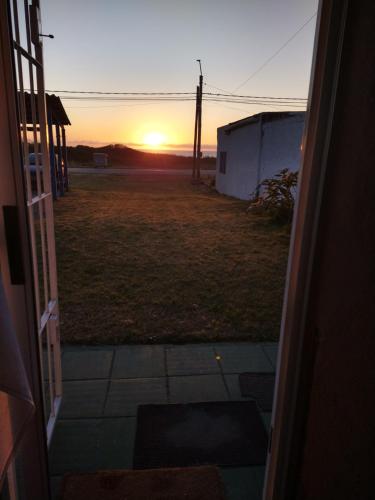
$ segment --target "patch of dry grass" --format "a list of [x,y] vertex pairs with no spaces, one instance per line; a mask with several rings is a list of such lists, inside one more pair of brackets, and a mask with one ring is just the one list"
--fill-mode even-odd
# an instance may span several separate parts
[[66,342],[91,343],[113,343],[188,342],[242,339],[255,340],[274,340],[278,337],[289,237],[285,229],[272,226],[262,216],[246,213],[246,203],[216,194],[205,187],[192,186],[188,178],[164,176],[125,176],[73,175],[70,193],[55,204],[56,239],[57,245],[62,340]]

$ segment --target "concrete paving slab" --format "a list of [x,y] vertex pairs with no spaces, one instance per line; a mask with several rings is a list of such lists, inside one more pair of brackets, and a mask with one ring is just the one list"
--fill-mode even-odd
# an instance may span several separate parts
[[260,487],[261,495],[263,492],[265,476],[265,473],[266,467],[264,466],[256,466],[255,468],[254,466],[252,471],[258,483],[259,489]]
[[60,417],[63,418],[71,418],[100,417],[103,413],[105,400],[109,382],[106,380],[86,380],[82,381],[69,381],[63,383],[63,399]]
[[216,359],[214,350],[211,346],[193,345],[186,346],[179,346],[171,347],[166,349],[168,375],[172,376],[181,375],[207,374],[220,373],[220,368]]
[[[230,399],[235,401],[242,400],[250,400],[253,398],[243,397],[242,398],[241,394],[238,381],[238,374],[232,374],[230,375],[225,375],[225,379],[230,395]],[[271,412],[261,412],[262,419],[266,427],[267,431],[269,431],[271,420]]]
[[[63,359],[65,374],[63,407],[58,421],[50,451],[51,473],[54,477],[52,490],[56,491],[62,474],[71,471],[93,471],[98,469],[131,467],[136,426],[136,414],[138,404],[167,403],[167,380],[169,387],[169,403],[182,403],[208,401],[220,401],[248,399],[241,397],[238,381],[238,374],[245,371],[274,372],[276,364],[277,343],[258,344],[238,343],[197,344],[180,346],[171,345],[157,346],[107,346],[83,347],[65,346]],[[240,500],[244,498],[257,499],[262,487],[264,468],[252,468],[250,474],[247,468],[225,470],[225,482],[229,484],[229,500]],[[271,413],[261,413],[267,429],[270,424]],[[165,377],[166,354],[168,357],[168,368],[171,376]],[[113,369],[112,381],[108,380],[112,365]],[[221,368],[225,373],[225,384]],[[220,362],[215,358],[220,355]]]
[[243,467],[239,468],[221,468],[221,472],[226,489],[227,497],[228,500],[261,500],[262,490],[260,487],[258,478],[255,471],[259,467]]
[[211,401],[227,401],[229,398],[221,375],[195,375],[189,376],[169,377],[169,387],[170,403],[187,403]]
[[278,343],[263,343],[262,345],[263,349],[271,362],[275,370],[276,370],[277,363],[278,347]]
[[98,464],[101,469],[115,469],[132,468],[133,464],[133,454],[136,426],[136,417],[125,417],[123,418],[107,418],[103,419],[100,428],[98,449],[99,447],[98,458]]
[[270,412],[262,412],[262,417],[267,430],[268,432],[269,430],[271,425],[271,421],[272,413]]
[[98,419],[80,419],[78,420],[62,420],[58,421],[54,434],[50,451],[50,471],[51,475],[60,475],[69,472],[94,471],[98,469],[97,450],[97,445],[99,433],[99,426],[101,421]]
[[242,397],[239,384],[239,374],[227,374],[223,377],[225,377],[225,381],[229,391],[230,399],[233,400],[250,400],[253,398],[243,397]]
[[219,343],[215,349],[220,358],[221,365],[225,374],[233,373],[252,372],[273,372],[275,369],[263,350],[260,344],[241,343],[231,344],[221,345]]
[[[227,374],[224,376],[226,384],[228,388],[230,396],[230,399],[235,400],[257,400],[257,398],[255,397],[243,397],[241,393],[239,381],[239,374],[231,374],[227,375]],[[262,400],[260,399],[257,401],[261,408],[262,408]]]
[[136,378],[159,377],[165,376],[165,355],[163,346],[157,346],[148,345],[144,346],[128,346],[120,347],[116,350],[112,373],[112,378]]
[[62,360],[62,372],[64,380],[102,379],[109,378],[110,370],[112,361],[113,351],[112,349],[95,350],[80,348],[81,349],[65,351]]
[[111,381],[106,406],[104,412],[106,416],[136,416],[138,405],[143,404],[167,403],[166,381],[165,378],[143,378],[141,379],[129,379],[115,380]]

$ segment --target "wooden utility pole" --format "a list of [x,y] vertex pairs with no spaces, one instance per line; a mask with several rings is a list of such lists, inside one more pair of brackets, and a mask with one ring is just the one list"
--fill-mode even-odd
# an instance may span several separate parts
[[201,61],[199,58],[197,61],[200,67],[199,86],[197,86],[196,101],[195,127],[194,130],[194,148],[193,169],[192,178],[193,182],[200,182],[200,162],[202,154],[201,151],[201,139],[202,117],[202,108],[203,86],[203,78],[201,65]]
[[198,105],[200,89],[197,85],[196,92],[196,106],[195,117],[194,138],[193,161],[193,163],[192,180],[194,181],[196,177],[197,167],[197,140],[198,120]]

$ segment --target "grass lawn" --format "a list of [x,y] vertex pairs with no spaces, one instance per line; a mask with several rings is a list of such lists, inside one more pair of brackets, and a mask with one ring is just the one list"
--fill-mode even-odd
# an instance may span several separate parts
[[57,249],[62,341],[87,344],[104,343],[153,343],[214,341],[241,339],[258,341],[274,340],[278,337],[289,240],[288,229],[273,226],[264,217],[246,212],[247,203],[219,195],[204,186],[191,186],[189,178],[158,175],[132,176],[71,175],[71,192],[55,203],[56,242]]

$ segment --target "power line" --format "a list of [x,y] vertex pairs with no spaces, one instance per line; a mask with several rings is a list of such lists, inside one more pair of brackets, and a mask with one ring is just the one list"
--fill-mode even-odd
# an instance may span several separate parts
[[[220,98],[211,97],[209,98],[204,98],[203,101],[206,102],[216,102],[246,105],[253,105],[275,107],[275,106],[293,108],[306,109],[306,104],[304,103],[289,101],[271,101],[249,100],[224,99]],[[191,102],[195,99],[147,99],[147,104],[166,103],[171,102],[175,103],[180,102]],[[117,106],[108,106],[112,108],[123,106],[130,106],[125,104],[120,104]],[[104,102],[123,102],[121,101],[109,100]],[[136,99],[137,104],[134,105],[140,105],[138,100]],[[141,100],[141,103],[145,104],[145,100]],[[86,106],[84,107],[88,108],[91,106]],[[105,106],[98,106],[101,107],[107,107]],[[95,108],[92,105],[91,108]]]
[[[195,92],[117,92],[87,91],[65,90],[46,90],[46,92],[52,92],[68,94],[80,94],[98,96],[109,96],[114,95],[119,96],[123,95],[124,96],[168,96],[172,97],[181,95],[186,96],[195,96]],[[307,101],[307,98],[295,97],[288,97],[266,96],[242,95],[237,95],[210,85],[208,86],[221,90],[226,93],[221,93],[203,92],[203,95],[220,96],[227,97],[246,98],[257,99],[294,100]],[[62,96],[61,97],[66,99],[66,97]],[[78,96],[77,99],[81,99]]]
[[246,113],[248,116],[249,110],[247,109],[237,108],[230,106],[228,106],[224,104],[222,104],[215,102],[205,101],[208,102],[210,104],[214,105],[212,106],[217,106],[231,110],[237,111],[242,113]]
[[[290,111],[302,111],[306,110],[306,106],[299,106],[287,104],[274,104],[254,102],[249,102],[241,103],[237,101],[226,101],[204,100],[205,103],[210,102],[219,104],[220,103],[239,104],[249,106],[260,106],[264,107],[265,106],[269,108],[273,108],[276,110],[281,110],[281,108],[286,108]],[[75,106],[67,107],[67,109],[90,109],[113,108],[117,108],[124,107],[122,104],[117,106]],[[156,102],[152,102],[145,104],[148,105],[157,105],[162,103],[157,101]],[[142,104],[138,104],[134,106],[139,106]],[[143,102],[142,105],[145,105]]]
[[216,96],[220,96],[238,98],[246,98],[259,99],[280,100],[288,100],[303,101],[307,101],[307,98],[291,97],[286,97],[264,96],[258,96],[244,95],[240,95],[229,93],[213,93],[207,92],[209,93],[203,93],[203,95]]
[[256,75],[272,60],[299,34],[312,20],[317,14],[317,12],[316,12],[308,19],[304,23],[286,42],[275,52],[260,66],[242,83],[233,90],[233,92],[235,92],[240,88],[242,87]]
[[[106,102],[175,102],[194,101],[194,97],[142,97],[144,98],[136,97],[124,97],[120,98],[116,97],[79,97],[65,96],[61,99],[72,101],[83,101]],[[258,104],[281,105],[279,104],[285,105],[306,107],[306,102],[302,101],[283,99],[239,99],[234,96],[233,97],[229,96],[205,95],[203,99],[207,101],[213,100],[216,101],[228,102],[244,104],[248,103],[253,104],[260,103]]]
[[[231,106],[228,106],[224,104],[220,104],[217,102],[212,102],[212,103],[213,105],[217,105],[221,107],[237,111],[246,112],[247,114],[249,113],[249,109],[235,108]],[[277,111],[279,111],[278,106],[278,105],[273,104],[269,104],[267,105],[273,108]],[[243,104],[242,102],[238,102],[238,104]],[[212,101],[205,101],[207,102],[211,102]],[[257,105],[255,104],[249,104],[252,105]],[[237,102],[236,103],[237,105]]]
[[[239,104],[249,106],[265,106],[273,108],[277,111],[281,111],[283,107],[284,108],[291,112],[303,111],[307,108],[304,106],[298,106],[294,104],[276,104],[253,102],[226,101],[217,100],[204,100],[205,103],[210,103],[238,111],[241,109],[239,108],[230,108],[223,103],[235,104]],[[125,104],[96,106],[66,106],[66,109],[109,109],[125,107],[149,106],[156,105],[164,104],[167,102],[154,101],[146,103],[140,103],[128,105]],[[247,110],[247,111],[243,109],[242,111],[249,113],[251,111]],[[175,102],[181,102],[180,100]]]
[[128,104],[118,104],[114,105],[92,106],[65,106],[65,109],[95,109],[110,108],[127,107],[148,106],[156,104],[161,104],[157,102],[140,102],[142,103]]
[[112,102],[135,101],[189,101],[196,100],[192,97],[160,97],[157,96],[153,97],[143,97],[145,98],[130,97],[126,98],[126,97],[121,98],[111,97],[85,97],[65,96],[61,96],[61,100],[94,101]]
[[66,93],[75,94],[87,94],[110,95],[196,95],[192,92],[123,92],[101,91],[89,91],[67,90],[53,90],[47,89],[46,92]]
[[247,104],[255,105],[268,106],[275,106],[273,105],[281,106],[285,106],[289,107],[291,106],[306,109],[306,104],[299,103],[277,102],[271,101],[273,102],[255,101],[240,101],[232,99],[218,99],[212,98],[210,99],[204,99],[205,101],[210,102],[220,102],[229,103],[242,104],[240,105]]
[[204,85],[220,91],[226,93],[230,93],[229,91],[213,85],[206,83],[204,83]]

